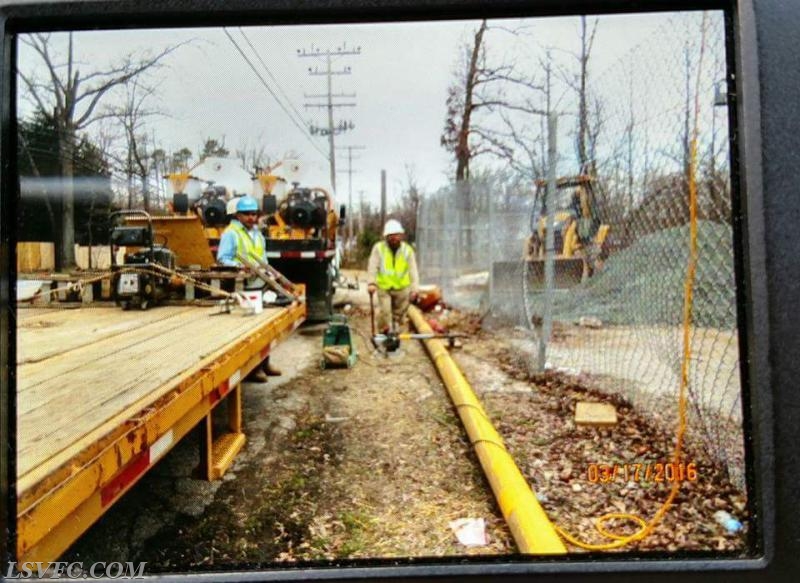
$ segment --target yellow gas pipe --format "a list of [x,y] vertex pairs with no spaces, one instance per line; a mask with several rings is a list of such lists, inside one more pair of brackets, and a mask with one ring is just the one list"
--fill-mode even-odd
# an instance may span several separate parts
[[[494,428],[478,399],[440,339],[429,339],[423,341],[448,391],[471,441],[500,508],[521,553],[536,554],[566,554],[566,548],[523,476],[505,447],[500,436]],[[409,313],[412,322],[419,333],[432,333],[433,331],[417,308],[410,306]]]

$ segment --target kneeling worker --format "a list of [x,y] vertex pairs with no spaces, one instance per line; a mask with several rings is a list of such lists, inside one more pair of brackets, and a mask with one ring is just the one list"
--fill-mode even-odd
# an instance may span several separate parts
[[414,250],[404,239],[405,232],[399,221],[391,219],[386,222],[383,232],[384,240],[378,242],[373,246],[368,263],[368,291],[371,296],[377,291],[379,307],[378,328],[381,333],[387,333],[393,320],[397,332],[404,326],[409,304],[417,299],[419,279]]
[[[266,240],[257,225],[259,209],[257,201],[250,197],[245,196],[238,199],[236,203],[234,217],[222,235],[217,252],[217,262],[222,265],[239,267],[246,269],[239,257],[258,259],[263,262],[267,262],[266,251]],[[268,357],[249,374],[246,380],[253,382],[267,382],[267,376],[281,376],[281,371],[271,366]]]

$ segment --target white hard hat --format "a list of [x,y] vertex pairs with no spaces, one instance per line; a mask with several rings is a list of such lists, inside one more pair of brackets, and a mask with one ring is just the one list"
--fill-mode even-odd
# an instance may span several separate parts
[[385,224],[383,231],[383,236],[385,237],[394,234],[404,234],[405,232],[400,222],[394,219],[389,219]]
[[238,197],[234,197],[226,202],[226,214],[231,216],[236,214],[236,209],[238,202]]

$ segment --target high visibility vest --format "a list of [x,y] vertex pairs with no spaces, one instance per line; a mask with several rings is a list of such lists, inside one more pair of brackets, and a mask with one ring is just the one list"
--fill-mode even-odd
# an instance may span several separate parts
[[262,236],[257,236],[255,241],[241,223],[231,223],[228,228],[235,234],[237,261],[239,257],[243,257],[251,261],[260,262],[264,262],[265,242]]
[[403,241],[395,254],[384,240],[378,244],[381,257],[381,260],[376,278],[376,283],[379,288],[383,290],[398,290],[408,288],[411,283],[411,279],[408,262],[413,250],[407,243]]

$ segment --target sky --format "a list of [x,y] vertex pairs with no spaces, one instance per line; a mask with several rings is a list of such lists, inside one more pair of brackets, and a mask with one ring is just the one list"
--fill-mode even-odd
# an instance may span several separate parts
[[[304,97],[326,93],[326,77],[308,75],[309,68],[325,69],[324,58],[298,58],[298,50],[360,49],[359,54],[334,58],[334,71],[349,67],[350,74],[332,76],[333,93],[355,94],[355,98],[335,99],[357,105],[335,109],[334,120],[352,121],[355,129],[336,136],[336,147],[355,146],[351,187],[349,181],[347,151],[336,149],[338,200],[347,202],[348,193],[376,204],[380,197],[380,170],[386,170],[389,203],[401,194],[410,172],[424,193],[445,185],[454,171],[453,157],[440,146],[447,93],[464,41],[469,41],[478,24],[475,20],[451,22],[153,30],[79,32],[74,35],[75,50],[84,72],[107,67],[128,54],[155,53],[170,45],[182,45],[165,59],[162,67],[149,73],[146,81],[158,88],[150,105],[164,114],[148,119],[148,132],[163,149],[173,152],[185,146],[197,153],[206,138],[221,140],[230,151],[261,146],[272,159],[297,158],[303,171],[299,180],[310,186],[329,187],[328,138],[310,136],[304,129],[307,124],[326,126],[326,110],[303,107],[322,100]],[[486,41],[494,58],[522,62],[532,74],[541,75],[538,59],[547,46],[564,68],[574,66],[579,40],[579,18],[542,18],[522,20],[495,21]],[[662,14],[601,16],[592,54],[592,71],[598,76],[642,45],[671,18]],[[23,72],[43,72],[36,55],[21,45],[19,67]],[[225,33],[230,34],[284,105],[280,106]],[[53,34],[54,54],[64,50],[66,34]],[[21,95],[20,112],[23,117],[31,108]],[[502,28],[524,31],[522,36],[511,35]],[[108,104],[120,97],[110,94]]]

